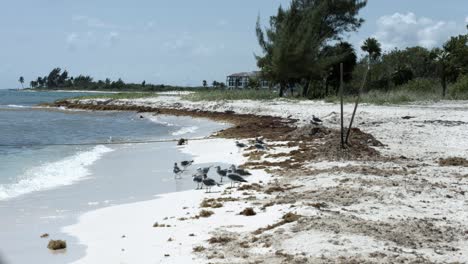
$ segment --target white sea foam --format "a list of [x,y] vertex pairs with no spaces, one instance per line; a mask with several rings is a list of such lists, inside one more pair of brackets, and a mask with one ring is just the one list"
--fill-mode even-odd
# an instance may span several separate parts
[[172,133],[173,136],[177,136],[187,134],[196,132],[198,129],[198,127],[196,126],[193,126],[189,127],[184,127]]
[[113,151],[113,150],[105,146],[99,145],[88,151],[83,151],[71,156],[55,162],[47,163],[37,167],[31,168],[14,183],[0,185],[0,200],[10,199],[18,196],[37,191],[41,191],[54,188],[61,186],[70,185],[89,176],[90,174],[88,167],[101,158],[106,153]]
[[25,108],[28,106],[20,105],[10,104],[6,106],[9,106],[7,107],[18,108]]
[[155,123],[171,127],[175,125],[173,124],[163,120],[164,119],[163,117],[159,117],[150,115],[146,115],[147,118],[151,121]]

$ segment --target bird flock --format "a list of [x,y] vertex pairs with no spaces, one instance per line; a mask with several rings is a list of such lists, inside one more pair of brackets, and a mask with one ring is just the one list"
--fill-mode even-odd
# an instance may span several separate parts
[[[230,180],[232,188],[236,184],[238,185],[244,182],[248,182],[244,178],[245,176],[249,176],[252,174],[250,172],[244,169],[238,168],[234,165],[231,165],[229,168],[223,169],[219,166],[215,166],[217,175],[220,177],[220,181],[218,183],[215,179],[208,177],[208,173],[213,166],[203,167],[199,167],[196,171],[192,176],[193,181],[197,184],[196,190],[200,190],[206,187],[206,192],[211,192],[211,188],[217,186],[221,186],[224,178],[226,177]],[[193,160],[189,161],[184,161],[180,162],[180,167],[178,163],[174,163],[173,173],[176,179],[182,178],[182,174],[187,171],[188,167],[192,165],[194,161]]]
[[[234,165],[232,165],[222,170],[221,166],[214,166],[216,173],[220,178],[219,182],[212,178],[208,177],[208,173],[213,166],[203,167],[197,168],[196,172],[192,176],[193,181],[197,184],[196,190],[206,188],[206,192],[211,192],[211,188],[217,186],[222,186],[224,178],[228,178],[230,182],[231,187],[238,186],[243,183],[247,182],[246,177],[251,175],[251,173],[245,169],[239,168]],[[182,176],[193,163],[193,160],[180,162],[180,167],[177,161],[174,165],[173,169],[174,177],[179,180]],[[256,150],[263,151],[267,149],[264,139],[261,137],[256,137],[252,145]],[[237,141],[235,143],[239,149],[249,147],[247,144]]]

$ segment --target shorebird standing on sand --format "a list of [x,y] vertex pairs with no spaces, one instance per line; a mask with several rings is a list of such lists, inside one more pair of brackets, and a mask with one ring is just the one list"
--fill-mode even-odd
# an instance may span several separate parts
[[197,171],[202,172],[204,174],[208,174],[209,171],[212,166],[208,166],[210,167],[198,168],[197,167]]
[[247,182],[244,178],[237,174],[232,172],[232,171],[229,170],[228,173],[227,177],[231,180],[231,187],[233,187],[233,183],[237,183],[239,184],[243,182]]
[[243,148],[247,147],[247,145],[241,142],[237,141],[235,141],[237,147],[239,148]]
[[257,150],[265,150],[266,148],[266,146],[260,143],[255,143],[255,145],[254,145]]
[[211,192],[211,188],[214,186],[221,186],[221,184],[217,183],[214,179],[208,178],[206,174],[204,175],[203,176],[203,182],[202,180],[203,185],[205,185],[207,189],[207,193]]
[[264,145],[265,144],[264,139],[263,137],[257,137],[255,140],[256,143]]
[[317,123],[322,123],[323,121],[314,115],[312,117],[312,121],[316,122]]
[[221,167],[219,166],[214,167],[218,170],[216,171],[217,173],[220,177],[220,182],[223,182],[223,177],[226,177],[227,175],[227,171],[229,170],[225,169],[221,169]]
[[242,176],[248,176],[252,175],[251,173],[244,169],[237,168],[233,163],[229,168],[230,171],[234,173],[238,174]]
[[203,184],[203,177],[204,175],[199,173],[195,173],[197,174],[192,175],[193,179],[193,181],[197,183],[197,186],[196,190],[200,189],[203,187],[199,185],[202,184]]
[[173,171],[175,175],[176,178],[184,171],[179,168],[177,163],[174,163],[174,166]]
[[181,166],[184,167],[184,170],[194,162],[193,160],[189,161],[183,161],[181,162]]

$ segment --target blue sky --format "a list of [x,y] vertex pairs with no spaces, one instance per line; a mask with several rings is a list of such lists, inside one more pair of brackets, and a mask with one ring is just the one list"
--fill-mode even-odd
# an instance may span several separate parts
[[[123,81],[161,83],[179,85],[199,85],[203,79],[223,81],[228,73],[251,70],[256,68],[253,53],[258,51],[254,28],[258,13],[264,20],[274,13],[280,4],[287,6],[290,0],[240,0],[234,1],[212,0],[131,0],[16,0],[3,2],[0,11],[0,88],[18,88],[18,76],[24,76],[27,82],[40,75],[44,77],[54,66],[66,69],[73,75],[88,74],[98,79],[122,77]],[[415,45],[434,46],[439,45],[451,35],[465,33],[468,20],[468,0],[391,0],[371,0],[361,13],[366,22],[358,32],[349,36],[348,40],[358,47],[362,40],[370,36],[376,36],[386,49]]]

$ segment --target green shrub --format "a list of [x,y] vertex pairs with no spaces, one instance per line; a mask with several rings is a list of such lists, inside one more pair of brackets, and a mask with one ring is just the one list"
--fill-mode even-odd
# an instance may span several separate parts
[[250,89],[241,89],[237,90],[210,90],[198,91],[194,93],[182,96],[182,98],[187,100],[194,101],[208,101],[231,100],[266,100],[273,99],[278,97],[278,93],[268,90],[262,89],[258,90]]
[[397,89],[410,92],[433,92],[435,93],[442,89],[441,88],[438,80],[434,79],[424,78],[418,78],[410,81],[405,84],[400,86],[395,89]]
[[149,92],[126,92],[122,93],[116,93],[100,94],[90,95],[72,98],[73,99],[135,99],[151,97],[155,97],[159,96],[155,93]]
[[452,98],[457,99],[468,99],[468,75],[464,75],[459,77],[456,83],[452,84],[449,88],[449,93]]

